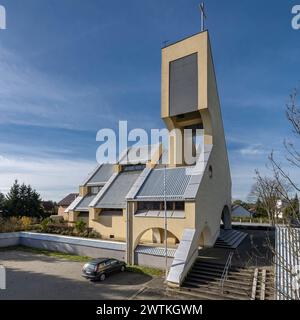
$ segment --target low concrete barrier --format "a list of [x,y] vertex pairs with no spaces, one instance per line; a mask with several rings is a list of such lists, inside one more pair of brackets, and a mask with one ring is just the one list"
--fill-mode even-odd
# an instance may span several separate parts
[[72,237],[57,235],[35,233],[33,232],[17,232],[13,233],[6,233],[0,234],[0,247],[5,247],[21,245],[42,249],[86,256],[93,257],[91,258],[106,257],[115,258],[121,260],[125,260],[125,256],[126,244],[118,242],[93,239],[88,239],[76,237]]
[[19,241],[19,232],[15,232],[11,233],[0,233],[0,247],[3,247],[16,246],[20,244]]

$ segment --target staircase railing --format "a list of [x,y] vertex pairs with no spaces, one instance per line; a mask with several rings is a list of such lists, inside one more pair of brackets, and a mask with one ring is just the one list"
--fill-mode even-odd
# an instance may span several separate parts
[[223,272],[221,277],[220,284],[221,292],[223,295],[224,289],[224,284],[228,277],[229,270],[231,266],[232,260],[232,256],[233,258],[234,253],[232,250],[228,256]]

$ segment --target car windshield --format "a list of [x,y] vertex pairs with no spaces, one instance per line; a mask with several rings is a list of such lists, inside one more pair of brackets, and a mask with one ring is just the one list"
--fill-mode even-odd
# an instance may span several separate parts
[[83,269],[86,271],[95,271],[97,267],[97,265],[88,263],[84,265]]

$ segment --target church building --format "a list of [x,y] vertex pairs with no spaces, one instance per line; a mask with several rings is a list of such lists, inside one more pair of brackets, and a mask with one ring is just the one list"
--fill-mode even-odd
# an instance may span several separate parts
[[[81,219],[100,234],[102,239],[123,242],[126,246],[126,261],[130,264],[139,264],[137,252],[149,248],[163,250],[165,243],[165,213],[167,217],[167,245],[174,253],[170,262],[168,280],[170,285],[179,286],[202,248],[213,247],[220,234],[220,226],[222,222],[225,229],[231,229],[231,178],[215,72],[209,35],[208,31],[203,31],[162,48],[161,85],[161,116],[168,130],[181,133],[190,128],[193,133],[200,132],[203,145],[195,163],[187,164],[182,154],[182,143],[181,134],[170,134],[168,148],[168,167],[161,164],[161,159],[166,153],[162,145],[146,146],[148,156],[138,163],[129,163],[126,156],[139,152],[133,147],[129,148],[116,164],[100,164],[95,169],[79,187],[79,195],[65,211],[70,223]],[[201,170],[190,170],[195,168],[201,168]]]

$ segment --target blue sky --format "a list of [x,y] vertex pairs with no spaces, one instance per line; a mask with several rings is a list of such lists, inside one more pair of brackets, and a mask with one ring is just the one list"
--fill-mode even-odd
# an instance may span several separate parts
[[[164,126],[160,118],[160,49],[164,40],[175,41],[199,31],[200,21],[197,6],[200,1],[190,0],[105,0],[0,0],[0,4],[7,8],[7,30],[0,30],[0,191],[6,192],[14,179],[30,183],[47,199],[59,200],[65,193],[74,192],[87,173],[94,168],[97,147],[96,132],[103,127],[115,128],[118,120],[129,120],[129,127],[159,128]],[[207,25],[210,31],[233,181],[233,198],[246,198],[253,182],[254,170],[257,168],[264,172],[268,154],[274,149],[278,157],[282,159],[282,140],[291,136],[289,127],[284,114],[284,108],[290,93],[299,83],[300,30],[296,31],[291,28],[291,8],[298,2],[286,0],[270,1],[207,0],[206,4],[208,16]]]

